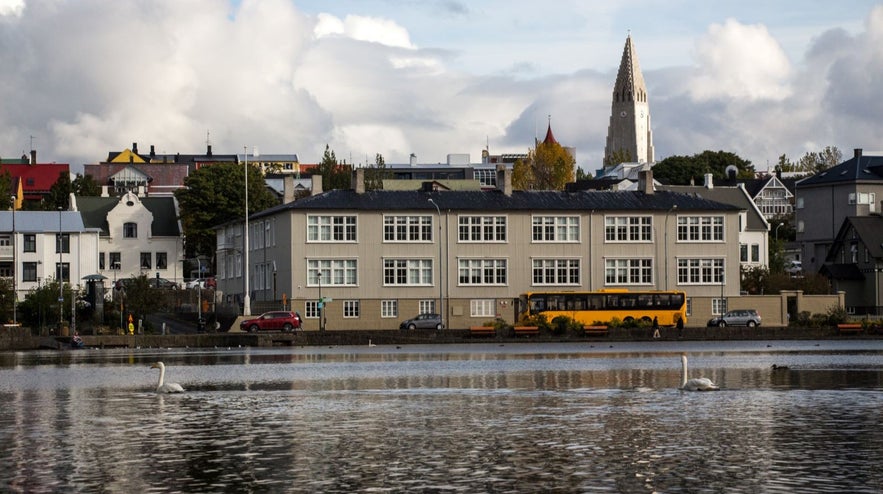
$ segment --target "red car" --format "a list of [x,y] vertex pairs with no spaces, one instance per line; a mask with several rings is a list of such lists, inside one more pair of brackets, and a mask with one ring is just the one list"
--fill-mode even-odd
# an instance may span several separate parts
[[301,328],[301,318],[297,312],[289,311],[271,311],[260,315],[256,318],[243,320],[240,324],[241,331],[252,332],[264,330],[290,332]]

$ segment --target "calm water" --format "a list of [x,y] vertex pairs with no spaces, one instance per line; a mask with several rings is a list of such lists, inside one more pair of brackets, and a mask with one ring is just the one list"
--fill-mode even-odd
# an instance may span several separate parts
[[[9,492],[658,492],[882,492],[883,483],[883,341],[768,342],[535,344],[188,350],[89,350],[0,354],[0,491]],[[690,375],[710,377],[724,389],[711,393],[680,392],[680,352],[690,355]],[[153,393],[158,373],[147,366],[158,359],[167,363],[167,379],[184,385],[186,394],[160,396]],[[789,366],[788,370],[771,370],[773,364]]]

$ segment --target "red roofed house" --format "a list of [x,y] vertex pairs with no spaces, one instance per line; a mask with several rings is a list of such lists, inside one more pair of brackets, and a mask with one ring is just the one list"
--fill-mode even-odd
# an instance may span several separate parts
[[11,174],[14,191],[18,189],[18,182],[21,182],[22,197],[18,199],[39,204],[48,194],[51,187],[55,184],[62,173],[70,173],[70,164],[59,164],[55,163],[41,164],[36,163],[36,150],[31,150],[30,161],[25,155],[21,159],[7,160],[2,160],[2,171]]

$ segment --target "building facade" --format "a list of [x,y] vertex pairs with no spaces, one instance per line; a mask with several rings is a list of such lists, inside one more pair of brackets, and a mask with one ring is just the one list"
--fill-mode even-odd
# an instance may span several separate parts
[[649,172],[637,191],[617,192],[511,191],[511,174],[501,169],[496,191],[444,191],[428,189],[412,191],[365,191],[357,177],[355,189],[323,192],[313,186],[315,195],[251,215],[249,222],[249,269],[244,269],[242,223],[232,223],[218,229],[218,288],[234,302],[242,299],[244,276],[248,275],[251,300],[283,300],[304,316],[306,329],[318,329],[322,315],[325,329],[395,329],[400,321],[420,313],[442,311],[448,327],[465,329],[499,317],[514,323],[513,299],[530,290],[683,289],[691,296],[702,296],[708,307],[690,307],[691,317],[703,318],[725,310],[727,297],[739,296],[739,208],[692,195],[653,191]]

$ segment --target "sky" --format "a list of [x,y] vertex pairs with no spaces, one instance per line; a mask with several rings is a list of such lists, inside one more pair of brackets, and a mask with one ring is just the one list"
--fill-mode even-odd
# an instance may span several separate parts
[[297,154],[301,163],[320,162],[326,145],[349,164],[373,164],[378,153],[389,163],[407,163],[412,152],[420,163],[445,163],[449,154],[467,154],[477,163],[486,147],[493,154],[527,152],[545,132],[549,119],[558,142],[576,149],[577,165],[591,173],[601,167],[616,73],[627,36],[632,37],[647,86],[656,159],[724,149],[752,162],[757,170],[772,168],[783,154],[795,161],[805,154],[836,145],[848,159],[854,148],[883,151],[883,1],[829,1],[546,0],[51,0],[0,0],[0,157],[18,157],[36,148],[39,162],[70,163],[75,172],[137,142],[141,152],[198,154],[210,143],[214,153]]

